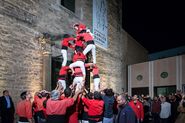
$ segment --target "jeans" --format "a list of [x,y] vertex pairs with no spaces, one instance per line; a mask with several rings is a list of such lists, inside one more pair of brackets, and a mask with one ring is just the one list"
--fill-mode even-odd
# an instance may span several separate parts
[[104,117],[103,119],[103,123],[113,123],[113,116],[112,118],[108,118]]

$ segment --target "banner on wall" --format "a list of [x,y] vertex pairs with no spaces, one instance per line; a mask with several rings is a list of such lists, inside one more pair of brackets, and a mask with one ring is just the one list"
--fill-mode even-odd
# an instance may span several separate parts
[[107,30],[108,26],[107,21],[107,1],[105,0],[93,0],[93,28],[94,40],[96,44],[97,45],[103,48],[107,49],[108,47],[108,43]]

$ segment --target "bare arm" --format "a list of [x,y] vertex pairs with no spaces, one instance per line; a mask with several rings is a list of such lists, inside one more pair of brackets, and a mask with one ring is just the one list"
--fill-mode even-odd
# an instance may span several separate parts
[[74,100],[76,100],[78,96],[81,92],[82,91],[77,91],[73,97]]

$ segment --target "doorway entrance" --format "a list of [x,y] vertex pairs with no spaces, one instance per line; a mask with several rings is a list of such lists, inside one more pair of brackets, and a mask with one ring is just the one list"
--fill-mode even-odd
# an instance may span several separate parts
[[168,95],[176,92],[176,86],[175,85],[173,86],[166,86],[154,87],[154,92],[155,96],[164,95]]

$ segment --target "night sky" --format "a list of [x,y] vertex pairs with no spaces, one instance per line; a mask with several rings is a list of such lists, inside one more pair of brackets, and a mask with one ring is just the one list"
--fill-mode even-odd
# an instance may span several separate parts
[[123,0],[123,28],[142,45],[151,53],[169,49],[174,48],[185,45],[185,3],[181,0],[128,0]]

